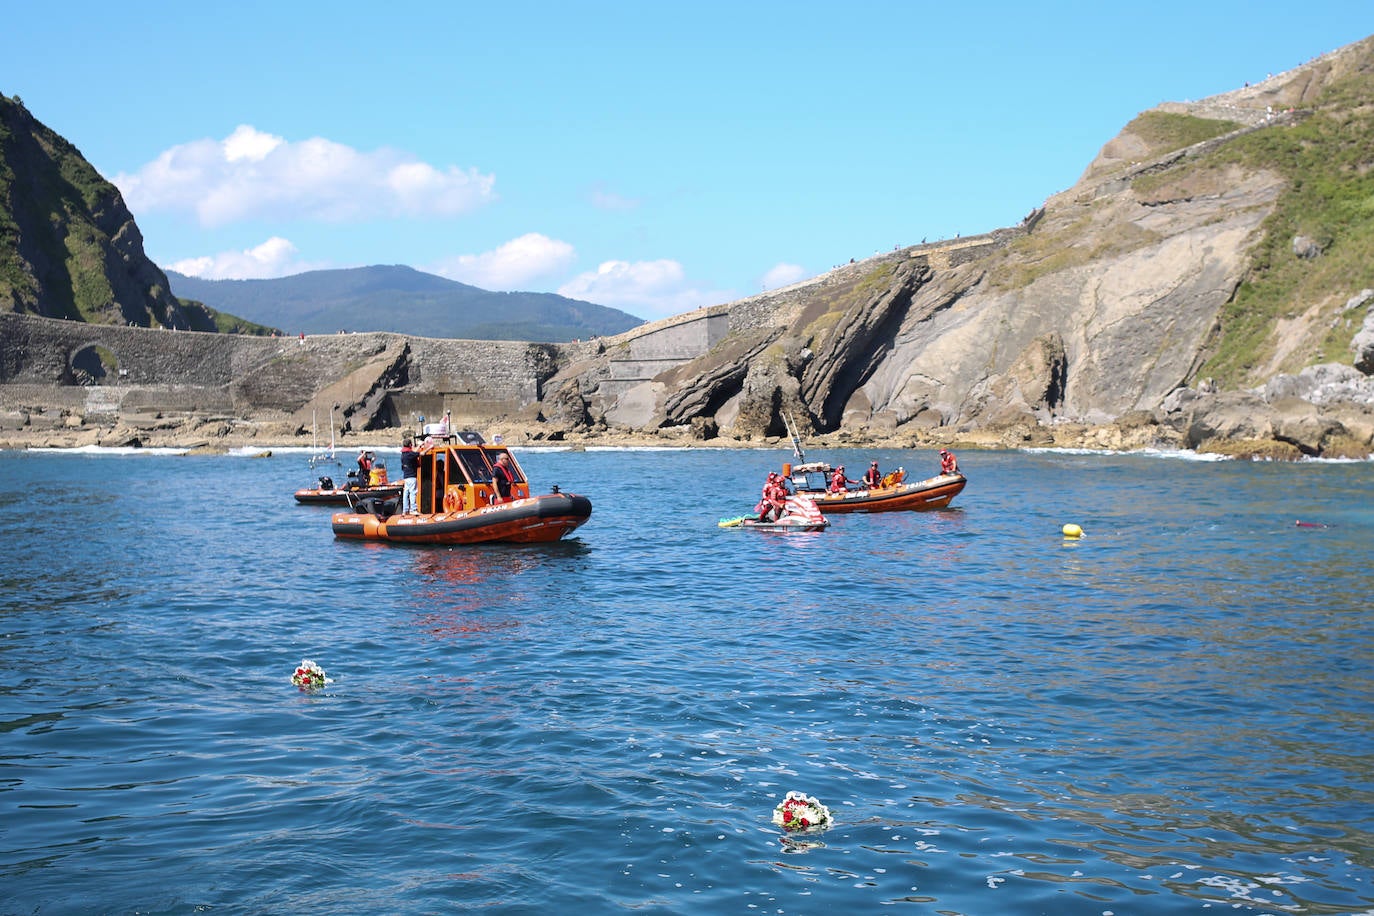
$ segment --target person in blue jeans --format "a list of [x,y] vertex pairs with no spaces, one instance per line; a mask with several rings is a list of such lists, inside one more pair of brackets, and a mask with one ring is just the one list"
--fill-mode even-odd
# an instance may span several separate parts
[[400,464],[403,481],[402,498],[402,514],[415,514],[417,510],[417,495],[418,453],[414,451],[412,439],[404,438],[400,454]]

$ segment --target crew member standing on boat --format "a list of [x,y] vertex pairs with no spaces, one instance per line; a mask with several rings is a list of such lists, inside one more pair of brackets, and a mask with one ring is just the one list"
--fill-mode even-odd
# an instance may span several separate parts
[[493,467],[493,475],[492,480],[496,493],[497,498],[492,502],[503,502],[509,499],[515,479],[514,473],[509,464],[509,453],[502,452],[498,457]]
[[876,489],[882,486],[883,476],[879,469],[879,464],[876,460],[872,461],[863,479],[865,486],[869,489]]
[[413,448],[412,438],[407,437],[403,439],[400,455],[400,467],[403,480],[402,501],[402,514],[414,514],[418,512],[417,497],[418,465],[419,461],[418,454]]
[[952,475],[960,473],[958,469],[957,459],[953,453],[946,449],[941,449],[939,454],[941,459],[941,474],[946,475]]
[[829,492],[834,493],[843,493],[847,492],[849,482],[844,473],[844,466],[842,465],[835,468],[831,480],[829,488]]
[[358,469],[355,474],[355,486],[358,488],[367,488],[370,484],[370,478],[372,463],[368,451],[364,448],[360,448],[357,460]]

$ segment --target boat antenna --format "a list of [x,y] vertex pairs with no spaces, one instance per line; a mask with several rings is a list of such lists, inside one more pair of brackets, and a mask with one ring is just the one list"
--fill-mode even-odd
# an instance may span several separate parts
[[789,411],[783,411],[782,416],[785,426],[790,437],[795,457],[800,463],[806,459],[802,449],[799,431],[794,419],[791,415]]

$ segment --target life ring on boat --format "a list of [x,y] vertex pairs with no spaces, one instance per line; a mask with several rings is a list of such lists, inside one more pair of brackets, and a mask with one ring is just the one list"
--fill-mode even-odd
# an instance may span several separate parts
[[446,512],[451,513],[457,512],[462,510],[464,506],[464,499],[462,494],[458,491],[450,490],[444,495],[443,505]]

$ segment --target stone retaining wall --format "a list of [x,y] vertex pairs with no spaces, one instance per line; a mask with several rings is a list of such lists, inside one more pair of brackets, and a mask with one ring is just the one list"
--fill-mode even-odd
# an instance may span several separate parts
[[[466,413],[490,416],[516,411],[542,398],[542,386],[564,358],[557,345],[502,341],[467,341],[372,333],[269,338],[98,325],[0,313],[0,410],[43,409],[98,415],[136,412],[290,416],[324,393],[337,403],[391,396],[401,416],[412,410],[437,414],[459,406]],[[339,390],[342,378],[371,365],[375,379],[363,378]],[[379,379],[400,389],[394,392],[367,390]],[[400,381],[382,377],[393,362],[399,365]]]

